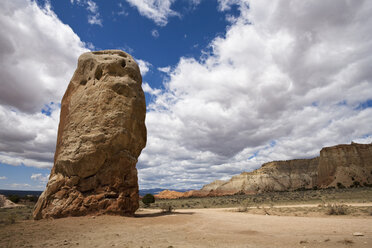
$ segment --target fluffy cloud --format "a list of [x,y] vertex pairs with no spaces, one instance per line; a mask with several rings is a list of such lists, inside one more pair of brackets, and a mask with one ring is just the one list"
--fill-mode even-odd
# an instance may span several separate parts
[[144,16],[154,21],[157,25],[161,26],[165,26],[168,22],[168,18],[174,16],[179,16],[179,13],[178,13],[170,8],[171,6],[175,1],[176,0],[127,0],[127,1],[131,6],[136,7],[139,13]]
[[22,190],[24,190],[29,189],[34,190],[34,187],[29,184],[25,183],[13,183],[11,184],[7,184],[7,187],[11,189]]
[[171,71],[171,67],[169,66],[165,66],[167,67],[158,67],[157,69],[161,72],[165,73],[169,73]]
[[137,62],[140,68],[141,74],[142,76],[146,75],[149,70],[150,70],[151,65],[152,64],[148,62],[140,59],[136,59]]
[[0,25],[2,32],[0,36],[0,69],[1,79],[0,102],[0,162],[13,165],[23,164],[38,167],[51,167],[52,163],[59,116],[59,104],[54,104],[60,101],[74,70],[78,56],[87,50],[85,45],[69,26],[62,23],[57,17],[48,4],[43,7],[38,6],[34,1],[6,0],[0,2]]
[[[372,61],[371,2],[363,1],[353,2],[340,0],[314,1],[271,1],[267,0],[235,1],[219,0],[219,9],[225,12],[231,22],[224,36],[216,37],[210,44],[211,52],[205,52],[200,59],[181,58],[178,64],[158,69],[167,74],[163,89],[154,89],[144,82],[143,89],[153,96],[146,119],[148,134],[148,144],[138,161],[140,188],[164,187],[175,188],[196,188],[215,179],[226,179],[243,171],[249,171],[268,161],[316,156],[321,147],[354,141],[364,143],[372,142],[372,75],[370,67]],[[72,30],[61,22],[48,6],[40,7],[33,1],[0,1],[0,26],[2,30],[0,37],[0,71],[1,75],[0,108],[0,162],[15,165],[24,164],[30,166],[50,168],[52,164],[59,113],[59,102],[76,65],[78,55],[87,50],[86,46]],[[173,1],[143,1],[127,0],[143,14],[161,25],[165,25],[169,17],[178,14],[169,9]],[[233,5],[238,5],[240,16],[229,16],[229,10]],[[150,70],[148,62],[138,60],[143,74]],[[31,185],[14,184],[8,187],[27,188]],[[46,177],[35,173],[34,179]],[[98,11],[92,4],[90,12]]]
[[0,180],[6,180],[7,178],[8,177],[2,176],[0,176]]
[[151,31],[151,34],[155,39],[159,37],[159,34],[158,30],[155,29]]
[[372,74],[370,68],[372,61],[372,33],[368,31],[372,26],[371,1],[354,2],[337,0],[319,1],[265,1],[261,0],[243,1],[230,1],[220,0],[219,10],[228,11],[233,5],[238,5],[240,16],[229,18],[231,24],[224,37],[216,37],[210,45],[213,51],[198,60],[191,58],[181,58],[177,66],[168,74],[169,80],[164,84],[165,90],[157,93],[154,102],[149,105],[146,120],[148,131],[148,143],[140,158],[139,169],[140,183],[144,189],[153,185],[175,188],[198,187],[202,184],[216,179],[227,178],[235,174],[257,168],[263,163],[272,160],[303,158],[317,156],[321,147],[350,142],[354,140],[365,143],[372,142],[372,109],[369,103],[372,98]]
[[33,173],[30,178],[33,180],[43,183],[47,183],[49,178],[49,174],[42,175],[41,173],[37,173],[35,174]]
[[[95,1],[89,0],[78,0],[75,2],[74,0],[70,0],[71,4],[73,4],[75,3],[81,6],[85,6],[86,9],[89,13],[87,17],[88,18],[88,22],[89,24],[103,26],[102,21],[103,23],[103,21],[100,15],[98,6]],[[118,6],[121,7],[121,5]]]

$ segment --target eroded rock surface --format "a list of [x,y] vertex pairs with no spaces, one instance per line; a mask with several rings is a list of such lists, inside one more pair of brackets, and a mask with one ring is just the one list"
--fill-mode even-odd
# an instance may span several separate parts
[[331,186],[335,187],[366,186],[372,186],[372,144],[361,144],[353,143],[350,145],[339,145],[331,147],[326,147],[321,150],[318,171],[318,185],[321,187],[327,187]]
[[336,187],[365,186],[372,186],[372,144],[361,144],[354,143],[347,145],[340,145],[323,148],[320,152],[320,156],[312,159],[299,159],[283,161],[275,161],[266,163],[260,168],[251,172],[244,172],[239,175],[233,177],[225,183],[217,182],[213,182],[203,187],[197,194],[210,195],[224,195],[240,193],[251,194],[272,191],[287,191],[301,189]]
[[146,136],[145,117],[146,109],[144,93],[141,87],[142,80],[138,65],[130,55],[120,50],[108,50],[104,51],[83,53],[79,58],[77,68],[62,100],[60,120],[53,168],[46,189],[40,197],[34,209],[34,219],[53,217],[77,216],[89,214],[105,213],[125,215],[133,215],[138,208],[138,183],[136,165],[137,159],[146,143]]
[[245,172],[233,177],[227,182],[214,189],[214,194],[218,195],[226,193],[233,194],[240,192],[243,193],[257,193],[275,191],[284,191],[302,188],[313,188],[316,184],[317,176],[318,158],[312,159],[301,159],[282,161],[274,161],[263,164],[260,169],[250,172]]

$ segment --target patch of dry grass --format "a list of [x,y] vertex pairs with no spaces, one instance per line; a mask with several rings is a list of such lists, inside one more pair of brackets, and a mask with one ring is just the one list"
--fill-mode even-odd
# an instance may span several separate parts
[[32,205],[28,205],[26,206],[11,208],[0,208],[0,226],[3,225],[8,225],[13,224],[20,221],[32,219],[32,215],[33,207]]
[[348,206],[347,206],[343,204],[328,204],[326,214],[329,215],[347,215],[349,211],[348,210]]
[[270,192],[254,195],[238,195],[214,197],[206,197],[200,198],[196,197],[176,199],[156,199],[155,203],[151,205],[151,208],[159,208],[163,203],[170,204],[178,209],[207,208],[240,208],[243,210],[247,207],[258,206],[262,207],[264,206],[268,207],[276,205],[310,204],[318,204],[324,206],[328,203],[337,203],[342,204],[343,202],[356,203],[372,202],[372,188],[367,187],[365,188],[330,189],[310,190],[286,192]]

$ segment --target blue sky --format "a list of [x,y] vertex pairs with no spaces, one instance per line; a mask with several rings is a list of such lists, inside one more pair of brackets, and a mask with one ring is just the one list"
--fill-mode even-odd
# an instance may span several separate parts
[[250,171],[269,161],[317,156],[322,147],[351,142],[370,143],[372,138],[372,77],[370,66],[372,59],[372,35],[369,31],[372,27],[371,2],[359,1],[353,4],[345,0],[310,1],[226,0],[47,0],[5,0],[0,2],[0,71],[0,189],[33,189],[42,190],[45,186],[53,161],[61,98],[76,67],[79,54],[90,50],[121,49],[131,54],[140,65],[147,104],[146,124],[148,131],[148,142],[137,163],[140,188],[161,188],[184,189],[197,188],[216,179],[227,179],[244,171]]
[[[89,11],[83,0],[79,5],[76,0],[74,4],[69,1],[50,1],[52,8],[62,22],[69,25],[82,40],[93,45],[95,50],[114,49],[112,48],[122,49],[126,51],[136,58],[151,62],[150,71],[142,78],[147,82],[151,82],[151,86],[157,88],[162,88],[164,74],[156,69],[160,67],[166,67],[172,65],[176,65],[181,56],[199,58],[204,50],[208,51],[208,44],[217,36],[223,36],[229,23],[226,19],[226,13],[218,11],[217,1],[212,0],[202,1],[198,4],[191,3],[192,1],[183,0],[172,3],[172,8],[178,15],[170,17],[166,26],[158,25],[151,19],[142,17],[139,12],[126,1],[95,1],[98,9],[100,24],[93,24],[88,23]],[[238,14],[235,7],[228,12],[232,15]],[[154,37],[153,32],[155,32],[159,35]],[[43,5],[44,0],[38,2]]]

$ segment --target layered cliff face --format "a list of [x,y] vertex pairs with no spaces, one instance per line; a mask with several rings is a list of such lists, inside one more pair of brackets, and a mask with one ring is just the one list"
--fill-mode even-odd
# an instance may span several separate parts
[[40,197],[34,209],[34,219],[53,217],[77,216],[92,213],[109,213],[125,215],[133,215],[139,205],[138,185],[136,165],[137,159],[146,143],[146,136],[145,117],[146,109],[144,93],[141,87],[142,80],[138,65],[130,55],[120,50],[105,50],[107,51],[89,52],[79,56],[78,65],[64,96],[61,103],[61,110],[54,164],[46,189]]
[[323,187],[342,185],[348,187],[353,185],[358,186],[365,186],[372,185],[372,144],[359,144],[353,143],[350,145],[341,145],[323,148],[320,152],[320,157],[318,171],[318,186]]
[[272,191],[289,191],[298,189],[325,188],[329,187],[372,186],[372,144],[359,144],[353,143],[349,145],[340,145],[323,148],[320,152],[320,157],[309,159],[299,159],[283,161],[275,161],[266,163],[260,168],[251,172],[244,172],[239,175],[233,176],[230,180],[226,181],[218,180],[206,185],[200,190],[185,192],[182,197],[193,197],[214,196],[238,194],[253,194]]
[[274,191],[284,191],[301,188],[312,188],[316,185],[317,175],[318,158],[312,159],[301,159],[285,161],[276,161],[263,164],[261,168],[252,172],[245,172],[239,175],[233,177],[227,182],[221,185],[214,190],[218,195],[225,192],[231,194],[239,192],[246,193],[254,193]]
[[337,187],[341,185],[348,187],[354,185],[366,186],[372,184],[372,144],[359,144],[353,143],[349,145],[339,145],[331,147],[325,147],[320,152],[320,156],[312,159],[298,159],[294,160],[269,162],[262,165],[262,167],[252,172],[245,172],[239,175],[233,177],[228,181],[216,187],[214,182],[209,185],[204,186],[203,188],[214,188],[205,195],[222,195],[240,193],[258,193],[268,191],[283,191],[294,190],[303,188],[308,189],[315,187],[327,188],[328,187]]

